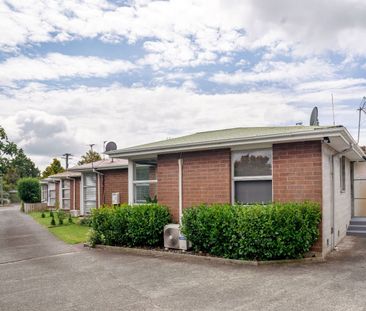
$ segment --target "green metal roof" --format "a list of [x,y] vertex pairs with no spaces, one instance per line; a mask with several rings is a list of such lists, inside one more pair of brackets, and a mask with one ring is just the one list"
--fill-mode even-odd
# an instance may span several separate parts
[[163,149],[178,146],[190,145],[206,143],[212,143],[222,141],[242,139],[244,140],[264,136],[269,136],[286,135],[294,133],[302,133],[313,132],[315,131],[343,127],[341,126],[282,126],[280,127],[244,127],[201,132],[189,135],[154,142],[108,152],[109,155],[145,150],[158,149],[162,148]]

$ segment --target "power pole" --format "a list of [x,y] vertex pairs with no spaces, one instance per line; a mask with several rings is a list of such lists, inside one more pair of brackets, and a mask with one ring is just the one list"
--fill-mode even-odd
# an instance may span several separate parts
[[63,156],[65,160],[66,163],[65,167],[66,165],[66,170],[68,169],[69,165],[69,158],[73,157],[71,156],[73,155],[69,153],[65,153],[64,155],[63,153]]

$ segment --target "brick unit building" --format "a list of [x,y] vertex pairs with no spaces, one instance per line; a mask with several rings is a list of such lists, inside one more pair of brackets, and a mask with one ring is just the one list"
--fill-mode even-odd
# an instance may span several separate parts
[[[126,198],[130,204],[145,202],[146,195],[156,193],[159,203],[168,206],[175,221],[178,222],[182,209],[202,203],[247,203],[260,202],[265,203],[274,201],[283,202],[299,202],[307,200],[320,203],[322,210],[321,237],[313,248],[324,256],[334,248],[345,235],[352,217],[366,216],[366,201],[353,201],[354,176],[360,168],[366,172],[363,162],[365,155],[344,126],[289,126],[287,127],[268,127],[238,128],[198,133],[190,135],[108,152],[109,157],[128,160],[128,194]],[[149,174],[152,170],[157,174]]]
[[58,208],[69,211],[78,216],[80,209],[80,187],[81,173],[77,172],[66,171],[64,172],[52,175],[45,179],[41,180],[42,198],[42,202],[47,202],[47,206],[50,208]]
[[[127,203],[128,201],[128,184],[127,161],[119,159],[106,159],[82,165],[75,166],[69,169],[69,172],[74,172],[80,174],[80,180],[78,190],[78,195],[80,207],[80,214],[83,215],[90,213],[92,208],[97,208],[103,205],[107,205]],[[114,201],[112,200],[112,196],[114,197]]]
[[[42,202],[47,202],[48,208],[54,208],[58,205],[59,208],[70,212],[75,216],[88,214],[92,208],[97,208],[103,205],[121,204],[128,202],[128,184],[127,161],[119,159],[107,159],[88,164],[75,166],[62,173],[52,175],[45,179],[41,180],[42,198]],[[115,202],[111,201],[113,195]]]

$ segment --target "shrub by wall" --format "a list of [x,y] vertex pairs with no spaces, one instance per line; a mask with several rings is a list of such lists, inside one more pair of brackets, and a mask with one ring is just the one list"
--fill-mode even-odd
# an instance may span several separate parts
[[163,232],[164,226],[170,222],[171,218],[167,208],[157,204],[146,204],[134,206],[124,205],[116,207],[104,207],[92,210],[91,223],[93,234],[91,238],[93,244],[98,243],[107,245],[126,246],[159,246],[163,244]]
[[41,201],[41,189],[39,181],[37,178],[23,178],[18,181],[17,185],[18,195],[21,200],[26,203],[36,203]]
[[194,250],[208,253],[217,256],[235,259],[258,260],[268,260],[301,258],[308,251],[318,238],[319,234],[318,228],[321,218],[320,206],[316,203],[306,202],[302,203],[293,203],[262,205],[209,205],[203,205],[183,210],[182,230],[187,239],[192,242]]

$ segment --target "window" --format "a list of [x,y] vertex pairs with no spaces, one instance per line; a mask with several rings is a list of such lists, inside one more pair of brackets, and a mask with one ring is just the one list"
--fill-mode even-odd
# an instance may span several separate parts
[[62,190],[61,188],[62,194],[62,205],[63,209],[70,209],[70,204],[71,206],[70,199],[70,187],[71,183],[70,180],[62,180]]
[[96,195],[97,191],[96,186],[96,174],[92,173],[88,173],[90,174],[84,174],[83,185],[84,213],[90,213],[91,209],[97,207],[96,202]]
[[49,206],[55,206],[56,200],[56,196],[55,183],[49,183],[48,188],[49,192],[48,190],[49,200]]
[[134,189],[134,203],[142,203],[151,202],[156,196],[157,191],[156,168],[156,164],[141,164],[137,163],[135,164],[133,185]]
[[340,159],[340,188],[341,192],[345,192],[346,188],[346,180],[345,176],[346,160],[345,156],[342,156]]
[[247,204],[252,203],[267,203],[272,201],[272,149],[263,149],[261,150],[254,150],[233,152],[232,156],[233,174],[234,202],[241,203]]
[[48,186],[45,184],[43,184],[41,188],[41,201],[43,202],[47,202],[48,200]]

